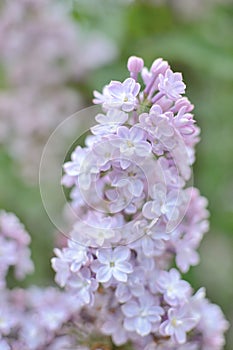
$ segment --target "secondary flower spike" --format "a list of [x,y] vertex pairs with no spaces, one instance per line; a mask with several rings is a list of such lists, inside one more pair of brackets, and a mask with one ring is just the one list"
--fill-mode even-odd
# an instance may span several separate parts
[[[91,319],[92,332],[105,342],[107,350],[122,345],[122,349],[159,350],[222,350],[225,343],[224,333],[229,326],[219,306],[212,304],[206,299],[204,288],[194,291],[189,282],[185,281],[181,275],[199,262],[199,256],[197,250],[204,235],[208,230],[208,221],[207,200],[201,196],[198,189],[186,184],[191,181],[192,168],[195,158],[195,146],[199,140],[200,131],[193,117],[193,106],[185,95],[185,87],[181,73],[173,72],[168,63],[161,58],[156,59],[152,64],[150,69],[144,67],[143,59],[134,56],[129,58],[127,65],[130,75],[124,82],[112,81],[104,87],[102,93],[94,92],[94,103],[102,105],[103,113],[96,115],[97,125],[92,127],[85,146],[76,148],[71,156],[71,160],[64,165],[65,174],[61,182],[71,188],[71,205],[78,218],[69,234],[67,246],[56,250],[52,262],[58,284],[74,297],[84,323]],[[93,349],[93,337],[89,334],[85,343],[85,349]],[[137,80],[140,73],[140,85]]]

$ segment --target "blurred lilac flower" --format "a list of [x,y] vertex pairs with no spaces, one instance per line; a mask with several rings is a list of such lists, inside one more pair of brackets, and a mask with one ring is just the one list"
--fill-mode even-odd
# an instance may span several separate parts
[[157,285],[158,289],[163,295],[164,299],[169,305],[174,306],[184,303],[190,298],[192,290],[191,289],[190,284],[186,281],[180,279],[180,275],[179,273],[176,269],[172,269],[169,271],[161,271],[161,272],[158,277],[157,281]]
[[[26,177],[26,181],[31,180],[34,184],[37,179],[39,164],[43,149],[50,135],[65,118],[84,106],[83,98],[77,88],[70,87],[78,85],[90,72],[113,59],[116,55],[116,46],[102,33],[91,30],[85,30],[76,22],[72,19],[67,10],[67,4],[60,1],[48,0],[35,1],[31,0],[14,0],[1,2],[0,25],[0,45],[1,57],[0,62],[4,72],[5,83],[0,94],[0,101],[1,125],[0,140],[20,166],[21,172]],[[63,133],[57,146],[60,151],[70,130],[63,124]]]
[[132,300],[128,302],[122,306],[122,310],[125,316],[124,327],[129,331],[136,331],[139,335],[144,336],[148,335],[153,329],[155,325],[159,324],[159,323],[164,312],[162,308],[156,304],[154,298],[149,294],[146,293],[137,300]]
[[197,322],[195,318],[190,315],[187,305],[185,305],[177,309],[173,308],[172,308],[168,310],[168,320],[165,321],[161,324],[160,329],[161,334],[169,336],[171,336],[175,343],[182,344],[186,343],[186,333],[188,332],[196,326]]

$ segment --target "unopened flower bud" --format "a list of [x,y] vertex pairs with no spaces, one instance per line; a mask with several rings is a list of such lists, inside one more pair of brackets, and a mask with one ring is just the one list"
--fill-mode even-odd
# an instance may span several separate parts
[[141,72],[142,69],[144,65],[144,62],[142,58],[134,56],[131,56],[128,60],[127,67],[129,71],[129,72],[133,73],[137,73]]

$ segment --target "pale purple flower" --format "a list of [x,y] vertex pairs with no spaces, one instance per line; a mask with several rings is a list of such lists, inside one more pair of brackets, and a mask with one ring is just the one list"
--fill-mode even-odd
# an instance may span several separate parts
[[132,195],[137,197],[141,197],[144,187],[144,178],[145,176],[142,170],[139,166],[135,165],[130,165],[126,170],[118,169],[116,169],[110,174],[112,186],[121,188],[122,187],[127,186],[129,191]]
[[104,171],[108,170],[111,166],[111,161],[118,157],[118,152],[117,148],[113,145],[112,141],[107,139],[104,139],[100,141],[95,143],[94,144],[92,148],[94,155],[95,153],[96,159],[96,164],[98,168],[102,171]]
[[84,189],[88,189],[90,186],[93,177],[95,178],[96,176],[99,172],[99,170],[96,163],[95,158],[91,152],[78,146],[75,151],[75,152],[72,153],[72,161],[64,164],[64,169],[66,173],[70,176],[74,176],[77,180],[80,187]]
[[153,152],[157,155],[162,155],[165,150],[172,150],[176,144],[175,129],[172,123],[173,114],[170,112],[163,113],[161,106],[154,104],[151,108],[149,113],[144,113],[139,116],[140,125],[147,131],[149,139],[152,145]]
[[[114,225],[116,220],[110,216],[105,216],[100,213],[93,212],[95,213],[90,212],[88,216],[84,220],[76,221],[70,234],[73,239],[86,245],[89,245],[97,247],[107,246],[109,241],[114,241],[115,233],[114,229]],[[82,259],[80,255],[80,262],[85,263],[86,259]],[[84,248],[86,253],[86,248]]]
[[64,248],[64,251],[63,249],[65,260],[68,261],[70,264],[70,270],[75,273],[76,272],[80,270],[81,266],[85,265],[88,260],[87,252],[87,248],[70,240],[68,242],[68,248]]
[[143,254],[147,257],[152,257],[160,255],[164,252],[165,246],[164,241],[169,239],[168,235],[166,234],[165,229],[161,232],[157,224],[158,221],[156,217],[150,224],[147,220],[136,221],[134,227],[135,227],[135,231],[139,234],[143,235],[137,243],[136,241],[136,246],[138,242],[138,245],[142,248]]
[[124,325],[125,329],[129,331],[135,331],[141,336],[145,336],[152,332],[154,328],[157,328],[161,320],[161,316],[164,312],[162,308],[158,306],[156,300],[149,293],[145,293],[144,295],[138,298],[138,300],[132,300],[128,302],[122,306],[122,310],[125,316]]
[[99,267],[95,268],[96,272],[96,277],[97,281],[102,283],[110,281],[112,277],[116,280],[122,282],[126,282],[129,274],[133,271],[132,265],[128,261],[130,256],[130,252],[129,248],[120,246],[114,249],[105,249],[97,250],[97,256]]
[[150,143],[146,141],[146,138],[144,130],[140,127],[134,126],[133,127],[129,129],[124,126],[122,126],[118,128],[117,133],[118,138],[114,139],[113,138],[114,145],[118,146],[120,149],[121,154],[123,158],[126,157],[126,159],[134,155],[141,157],[144,157],[149,155],[151,151],[151,147]]
[[164,75],[162,74],[159,75],[159,82],[158,87],[160,92],[165,95],[170,99],[175,101],[176,100],[181,97],[181,94],[184,94],[185,90],[185,85],[182,80],[182,74],[180,73],[173,73],[171,69],[167,69]]
[[190,266],[194,266],[198,264],[199,262],[199,255],[196,250],[197,249],[197,245],[193,236],[193,238],[189,236],[185,235],[183,239],[177,239],[174,244],[176,252],[176,263],[179,269],[184,273],[188,271]]
[[149,114],[148,113],[144,113],[139,116],[139,120],[141,125],[148,131],[148,133],[159,139],[163,136],[164,137],[169,137],[173,136],[174,132],[174,129],[171,122],[171,117],[172,115],[168,112],[164,114],[160,105],[156,104],[154,104],[151,108]]
[[123,318],[122,312],[118,309],[116,313],[108,315],[107,313],[107,319],[106,319],[101,327],[101,331],[102,331],[104,335],[111,335],[113,341],[115,345],[120,346],[126,343],[128,339],[128,333],[123,326],[124,316]]
[[69,176],[73,176],[77,177],[80,173],[82,164],[85,160],[85,159],[88,155],[88,150],[83,148],[79,146],[78,145],[73,153],[72,151],[71,160],[71,161],[65,163],[63,167],[65,171]]
[[145,218],[150,219],[154,219],[159,218],[162,214],[169,220],[174,221],[178,219],[179,215],[179,199],[180,201],[179,195],[179,191],[175,190],[171,190],[168,194],[165,184],[155,184],[152,190],[151,196],[153,200],[146,202],[143,208],[143,214]]
[[185,140],[187,136],[194,133],[195,130],[194,125],[195,122],[191,113],[187,113],[186,110],[186,106],[184,106],[179,109],[178,113],[173,120],[174,125],[184,137]]
[[129,208],[134,212],[136,211],[134,205],[133,207],[132,199],[133,201],[133,196],[126,183],[125,183],[123,187],[119,187],[114,189],[110,189],[106,191],[106,196],[110,202],[109,204],[109,208],[111,213],[116,213],[120,212]]
[[132,111],[137,105],[137,96],[140,90],[140,84],[135,82],[135,80],[131,78],[127,78],[123,83],[117,81],[113,81],[103,89],[103,94],[98,93],[100,92],[94,91],[95,100],[94,98],[93,103],[99,104],[103,104],[103,108],[109,109],[114,108],[121,109],[126,112]]
[[180,344],[184,344],[186,341],[187,337],[187,333],[191,330],[196,326],[197,322],[196,318],[191,315],[187,306],[188,305],[184,305],[184,306],[177,308],[170,308],[168,311],[168,319],[162,323],[159,330],[162,335],[167,336],[171,336],[176,345],[176,343]]
[[174,268],[169,271],[161,271],[158,277],[156,284],[158,289],[163,295],[164,300],[169,304],[173,306],[179,305],[184,303],[187,302],[191,295],[192,290],[190,285],[187,281],[183,280],[180,279],[180,273]]
[[208,302],[208,301],[204,299],[201,305],[199,310],[201,317],[200,321],[197,327],[202,332],[204,340],[204,350],[217,350],[222,349],[225,343],[224,333],[229,327],[229,323],[225,319],[221,309],[218,305],[212,304]]
[[91,278],[91,273],[89,269],[88,268],[84,268],[77,274],[72,276],[69,280],[67,284],[68,290],[72,291],[71,292],[77,299],[80,304],[92,304],[94,299],[94,295],[93,293],[98,287],[98,283],[92,276]]
[[133,272],[130,274],[126,283],[120,283],[117,285],[116,292],[116,297],[119,302],[123,303],[127,301],[133,296],[137,297],[142,296],[145,292],[144,279],[145,281],[145,271],[143,268],[139,267],[135,267]]
[[65,256],[64,252],[60,250],[57,248],[55,248],[54,251],[57,257],[53,257],[51,260],[51,263],[53,268],[56,272],[55,280],[57,284],[63,287],[65,286],[68,279],[71,273],[69,263]]
[[106,115],[104,114],[98,114],[95,118],[96,120],[99,124],[91,128],[92,133],[95,135],[104,135],[111,134],[116,132],[118,127],[126,122],[128,118],[128,114],[124,112],[117,109],[111,109],[107,111]]

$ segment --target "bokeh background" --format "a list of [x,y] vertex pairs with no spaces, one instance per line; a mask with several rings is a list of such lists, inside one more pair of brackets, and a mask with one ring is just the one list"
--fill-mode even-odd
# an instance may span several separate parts
[[[142,1],[112,0],[1,0],[0,7],[0,180],[1,187],[0,207],[16,213],[25,224],[32,237],[32,252],[37,272],[26,280],[26,284],[50,285],[53,277],[50,264],[54,243],[57,239],[54,226],[50,221],[42,205],[38,183],[38,172],[41,153],[48,137],[60,122],[72,113],[91,104],[93,89],[101,90],[103,85],[113,79],[122,80],[127,76],[126,61],[130,55],[142,56],[149,66],[155,58],[160,57],[168,60],[174,70],[182,72],[187,86],[187,95],[195,106],[195,117],[202,130],[202,139],[197,149],[197,157],[194,169],[194,183],[209,200],[210,220],[210,230],[204,239],[200,249],[201,263],[187,274],[186,278],[190,280],[196,289],[202,286],[206,286],[208,298],[222,307],[229,321],[233,322],[233,101],[233,1],[215,0],[147,0]],[[227,335],[227,350],[233,349],[233,333],[231,328]]]

